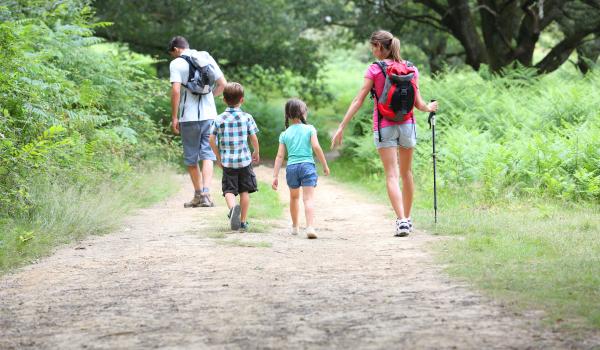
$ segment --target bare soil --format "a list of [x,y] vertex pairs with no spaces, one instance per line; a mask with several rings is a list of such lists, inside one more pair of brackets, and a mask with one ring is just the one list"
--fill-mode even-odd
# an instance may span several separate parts
[[[543,312],[535,311],[517,312],[485,297],[464,283],[449,278],[431,256],[428,243],[442,238],[417,231],[406,238],[394,238],[388,203],[378,203],[322,177],[316,192],[318,240],[288,235],[288,218],[275,220],[269,233],[228,233],[226,238],[211,238],[225,223],[225,203],[218,197],[216,208],[183,209],[183,203],[191,198],[188,178],[182,176],[180,193],[151,208],[140,210],[128,219],[120,230],[109,235],[93,237],[59,249],[51,256],[0,278],[0,349],[170,349],[237,348],[384,349],[395,348],[418,349],[588,349],[600,347],[600,335],[596,333],[577,336],[563,333],[542,323]],[[270,169],[259,167],[256,172],[265,180],[269,179]],[[284,181],[279,192],[285,200],[287,189]],[[255,247],[260,242],[269,242],[271,247]],[[213,189],[218,194],[219,179],[215,179]]]

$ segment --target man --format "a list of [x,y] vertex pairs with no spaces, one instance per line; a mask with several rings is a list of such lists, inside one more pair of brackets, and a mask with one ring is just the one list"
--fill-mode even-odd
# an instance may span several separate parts
[[[216,158],[209,144],[209,139],[212,123],[217,114],[214,96],[220,96],[227,82],[214,59],[206,52],[199,52],[195,50],[190,50],[188,42],[184,37],[177,36],[170,40],[168,51],[174,59],[170,64],[171,100],[172,128],[175,134],[181,134],[184,157],[184,162],[188,169],[195,192],[192,200],[184,204],[184,207],[210,207],[214,206],[209,190],[213,174],[213,162]],[[205,62],[202,66],[209,65],[215,80],[215,86],[213,91],[203,95],[192,94],[185,86],[188,82],[190,69],[190,64],[182,55]],[[202,170],[198,167],[198,162],[202,162]]]

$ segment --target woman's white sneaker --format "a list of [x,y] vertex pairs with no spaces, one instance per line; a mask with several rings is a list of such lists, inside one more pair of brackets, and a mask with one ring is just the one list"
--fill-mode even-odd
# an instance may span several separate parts
[[314,227],[307,227],[306,230],[306,234],[308,239],[316,239],[317,237]]
[[299,231],[300,231],[299,227],[292,227],[291,234],[294,235],[298,235]]
[[398,237],[404,237],[409,235],[410,231],[410,227],[409,222],[405,219],[397,219],[396,222],[396,231],[395,236]]

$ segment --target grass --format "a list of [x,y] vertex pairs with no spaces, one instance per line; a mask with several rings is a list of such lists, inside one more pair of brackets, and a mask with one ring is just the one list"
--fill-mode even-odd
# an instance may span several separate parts
[[[462,191],[438,188],[438,225],[434,224],[433,219],[431,182],[424,176],[417,180],[416,200],[412,216],[418,227],[434,234],[461,236],[465,239],[449,239],[438,243],[434,247],[440,262],[448,265],[447,271],[453,276],[465,279],[495,298],[509,302],[517,308],[540,308],[546,311],[547,320],[567,328],[593,327],[600,328],[600,242],[600,207],[596,204],[576,204],[554,200],[519,198],[491,203],[477,196],[477,192],[466,188]],[[346,158],[331,163],[332,175],[337,179],[381,202],[388,203],[383,176],[361,174]]]
[[173,170],[160,166],[158,167],[147,167],[141,172],[94,184],[90,181],[84,185],[38,177],[32,184],[30,201],[36,205],[29,214],[0,221],[0,273],[5,272],[51,253],[56,246],[79,240],[91,234],[105,234],[116,228],[124,217],[134,209],[147,206],[172,194],[178,188],[171,175]]
[[[250,195],[250,206],[248,215],[248,219],[250,226],[248,233],[263,233],[270,232],[274,221],[280,219],[283,214],[283,208],[276,191],[271,190],[270,184],[258,181],[258,191]],[[257,242],[242,240],[238,238],[232,239],[228,239],[228,234],[232,232],[229,227],[229,223],[224,216],[216,216],[208,229],[209,233],[205,234],[205,237],[215,239],[217,244],[221,244],[234,246],[266,248],[271,247],[271,243],[262,241]],[[215,176],[220,176],[220,170],[216,170]]]

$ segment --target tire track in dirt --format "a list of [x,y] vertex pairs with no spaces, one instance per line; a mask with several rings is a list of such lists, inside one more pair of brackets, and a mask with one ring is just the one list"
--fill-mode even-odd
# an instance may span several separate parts
[[[427,244],[441,238],[418,232],[406,238],[392,237],[393,224],[386,203],[377,203],[322,177],[316,192],[316,208],[319,239],[311,240],[287,234],[287,220],[276,220],[271,233],[230,233],[226,239],[272,243],[270,249],[220,244],[221,240],[209,238],[210,232],[224,225],[224,201],[218,197],[216,208],[182,209],[182,203],[189,199],[188,178],[180,177],[182,191],[174,197],[129,217],[121,229],[109,235],[89,238],[81,242],[60,248],[51,256],[0,278],[0,349],[136,349],[159,348],[179,349],[218,348],[323,348],[381,349],[394,348],[427,349],[536,349],[593,348],[600,345],[598,332],[577,339],[541,325],[542,312],[531,311],[516,313],[470,289],[467,285],[448,278],[428,253]],[[257,167],[257,175],[266,181],[270,178],[271,168]],[[285,200],[287,189],[282,185],[280,193]],[[220,187],[216,178],[213,188]]]

